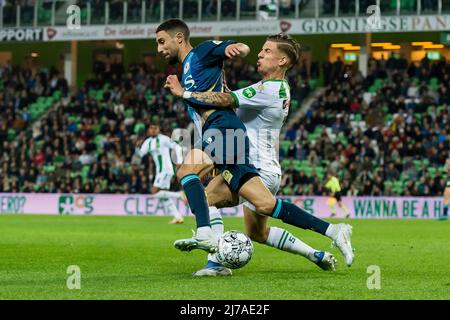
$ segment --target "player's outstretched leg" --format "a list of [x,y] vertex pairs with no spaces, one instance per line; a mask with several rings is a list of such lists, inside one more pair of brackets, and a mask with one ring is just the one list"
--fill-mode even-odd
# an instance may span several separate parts
[[343,255],[347,266],[351,266],[353,262],[354,256],[353,250],[351,243],[352,227],[347,224],[331,224],[314,216],[304,209],[293,204],[279,199],[275,199],[263,184],[259,177],[254,177],[246,182],[239,191],[240,195],[247,199],[255,206],[257,212],[279,219],[288,224],[304,229],[308,229],[319,233],[328,237],[333,240],[333,244],[336,245]]
[[306,258],[317,265],[322,269],[328,271],[335,271],[335,266],[337,262],[335,258],[331,253],[318,250],[311,247],[302,241],[291,234],[286,230],[276,227],[269,227],[269,234],[265,243],[267,245],[291,253],[300,255]]
[[324,270],[330,271],[334,271],[335,269],[336,260],[332,254],[315,249],[306,244],[291,234],[286,230],[276,227],[268,227],[267,224],[268,216],[263,216],[250,209],[249,204],[244,204],[244,215],[246,230],[246,232],[253,241],[281,250],[291,253],[301,255],[317,265]]
[[272,213],[272,217],[277,218],[286,223],[305,229],[310,229],[328,237],[333,240],[333,244],[340,250],[344,257],[346,265],[349,266],[353,263],[354,255],[351,243],[352,227],[348,224],[331,224],[314,216],[304,209],[277,198],[275,207]]
[[[193,273],[193,276],[199,277],[206,276],[231,276],[232,274],[231,269],[225,267],[220,264],[216,258],[216,254],[208,254],[207,263],[203,268]],[[222,217],[219,211],[216,207],[209,207],[210,218],[212,231],[213,231],[214,235],[218,238],[223,234],[224,230],[224,226]]]

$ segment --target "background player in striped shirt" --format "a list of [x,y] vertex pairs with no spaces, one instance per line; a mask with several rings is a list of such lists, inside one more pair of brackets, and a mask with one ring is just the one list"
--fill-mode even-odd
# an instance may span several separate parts
[[183,223],[183,219],[182,215],[178,210],[174,202],[174,201],[166,191],[169,191],[172,179],[174,175],[174,170],[171,155],[172,149],[175,153],[176,164],[182,162],[182,150],[181,146],[167,136],[160,133],[160,127],[158,123],[151,123],[147,132],[149,137],[143,142],[138,152],[141,158],[150,153],[155,165],[155,176],[151,192],[160,198],[166,215],[174,215],[174,219],[168,223],[173,224],[178,224]]

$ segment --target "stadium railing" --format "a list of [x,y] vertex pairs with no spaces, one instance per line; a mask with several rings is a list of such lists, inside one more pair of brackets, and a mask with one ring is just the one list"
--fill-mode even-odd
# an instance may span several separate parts
[[282,1],[276,0],[254,1],[220,0],[207,1],[203,0],[151,0],[107,1],[92,1],[80,0],[76,1],[60,0],[50,1],[38,0],[32,5],[19,6],[15,1],[6,1],[0,8],[0,27],[47,26],[65,25],[67,18],[67,8],[71,5],[75,4],[79,6],[82,25],[114,24],[155,23],[170,18],[179,18],[190,21],[263,20],[287,19],[330,17],[366,16],[368,8],[372,5],[379,5],[381,15],[416,15],[441,14],[450,12],[450,1],[446,0],[333,0],[300,0]]

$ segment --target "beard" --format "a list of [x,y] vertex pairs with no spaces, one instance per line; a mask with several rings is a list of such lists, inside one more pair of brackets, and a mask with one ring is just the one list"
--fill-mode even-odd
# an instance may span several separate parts
[[168,64],[171,65],[176,65],[178,62],[178,57],[176,56],[170,56],[167,60]]

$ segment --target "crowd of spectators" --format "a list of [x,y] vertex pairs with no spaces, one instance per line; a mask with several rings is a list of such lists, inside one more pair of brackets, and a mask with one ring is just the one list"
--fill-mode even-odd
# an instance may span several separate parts
[[[6,65],[0,69],[0,83],[4,88],[0,93],[0,173],[2,177],[0,192],[75,192],[118,193],[148,193],[154,176],[154,166],[150,155],[141,159],[135,152],[137,140],[145,135],[147,125],[152,121],[160,121],[162,133],[170,136],[174,128],[187,128],[190,122],[182,100],[173,100],[163,87],[167,75],[179,71],[171,67],[163,72],[157,70],[153,58],[149,57],[142,63],[130,65],[126,68],[120,61],[112,58],[95,62],[93,69],[95,76],[74,92],[68,90],[67,83],[55,69],[48,72]],[[241,59],[226,64],[228,86],[232,89],[258,79],[254,66],[247,64]],[[46,113],[35,122],[27,115],[27,106],[42,96],[52,96],[56,90],[61,92],[62,98]],[[298,74],[311,75],[310,67],[303,62],[291,73],[290,82],[295,87],[301,87]]]
[[[327,194],[324,190],[323,172],[330,170],[339,176],[341,181],[344,195],[399,195],[432,196],[440,195],[444,189],[446,180],[443,166],[450,149],[450,64],[444,59],[432,62],[425,57],[420,63],[408,63],[403,59],[392,56],[387,61],[370,59],[367,78],[339,62],[332,64],[328,85],[325,90],[306,112],[299,121],[286,131],[286,140],[290,142],[282,150],[282,160],[288,168],[284,173],[282,186],[284,194],[305,194],[318,195]],[[314,169],[302,172],[302,162]]]
[[[171,98],[163,88],[166,75],[176,73],[176,69],[169,68],[162,73],[150,57],[143,62],[125,67],[119,60],[112,59],[95,62],[93,69],[95,76],[75,91],[70,91],[65,80],[57,70],[43,70],[6,65],[0,68],[0,156],[1,192],[87,192],[110,193],[148,193],[154,176],[153,162],[150,156],[140,159],[135,153],[136,141],[145,135],[145,128],[152,120],[160,121],[163,134],[170,135],[174,128],[186,128],[190,123],[183,102]],[[385,60],[370,60],[366,78],[339,60],[323,68],[324,78],[328,84],[323,92],[295,124],[286,130],[280,154],[283,169],[282,194],[324,195],[324,173],[329,169],[341,179],[344,195],[436,195],[442,192],[446,174],[440,170],[448,155],[450,136],[450,66],[444,59],[432,62],[425,58],[419,63],[409,63],[404,59],[392,56]],[[311,90],[310,83],[319,73],[317,63],[308,64],[303,59],[288,75],[293,100],[302,100]],[[226,62],[227,85],[232,89],[244,86],[259,79],[254,66],[241,60]],[[41,97],[51,96],[60,91],[62,97],[44,116],[35,121],[29,115],[28,106]]]

